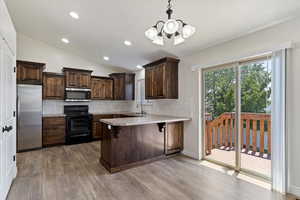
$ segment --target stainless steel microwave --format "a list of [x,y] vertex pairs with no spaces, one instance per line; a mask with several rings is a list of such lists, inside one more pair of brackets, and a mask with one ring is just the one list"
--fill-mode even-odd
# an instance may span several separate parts
[[66,88],[65,91],[65,101],[70,102],[82,102],[91,101],[91,89],[72,88]]

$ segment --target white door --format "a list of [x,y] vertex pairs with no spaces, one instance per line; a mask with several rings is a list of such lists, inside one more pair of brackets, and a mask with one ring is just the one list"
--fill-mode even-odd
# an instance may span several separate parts
[[0,46],[0,72],[1,76],[0,80],[1,90],[0,102],[1,108],[0,106],[1,111],[0,118],[1,119],[0,124],[1,129],[0,130],[0,147],[1,151],[0,155],[1,165],[0,172],[1,176],[0,185],[0,200],[6,197],[13,179],[16,175],[16,162],[15,158],[16,152],[16,112],[16,73],[14,72],[15,64],[15,57],[9,48],[4,39],[1,39]]

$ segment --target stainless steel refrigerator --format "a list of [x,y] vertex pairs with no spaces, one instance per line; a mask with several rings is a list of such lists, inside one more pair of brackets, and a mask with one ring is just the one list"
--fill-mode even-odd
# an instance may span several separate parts
[[18,119],[17,148],[17,152],[23,151],[41,148],[42,146],[42,85],[20,85],[20,83],[17,87],[18,94],[17,98],[18,112]]

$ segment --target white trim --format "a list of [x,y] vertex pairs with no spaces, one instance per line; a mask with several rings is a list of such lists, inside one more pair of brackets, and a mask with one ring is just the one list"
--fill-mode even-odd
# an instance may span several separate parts
[[186,151],[187,150],[183,150],[182,154],[194,159],[199,160],[200,160],[200,158],[198,154],[198,153]]
[[286,49],[282,49],[273,52],[272,59],[272,117],[272,121],[277,123],[272,123],[272,137],[271,141],[272,145],[271,163],[272,171],[272,189],[282,193],[286,193],[287,186],[286,175],[286,164],[287,166],[286,157],[286,96]]
[[296,195],[294,196],[300,197],[300,187],[294,185],[290,185],[288,193],[289,192],[291,194]]
[[270,48],[266,48],[262,50],[245,54],[245,55],[237,57],[225,59],[219,62],[212,63],[203,65],[196,65],[192,66],[192,71],[196,71],[202,69],[219,65],[223,65],[228,63],[239,62],[239,61],[255,57],[264,55],[270,53],[274,51],[277,51],[281,49],[288,49],[293,48],[293,44],[292,41],[288,41],[277,46]]

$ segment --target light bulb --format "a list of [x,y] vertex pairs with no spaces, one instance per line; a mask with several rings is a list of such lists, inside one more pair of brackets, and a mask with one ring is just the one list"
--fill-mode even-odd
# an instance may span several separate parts
[[185,41],[183,37],[177,32],[176,33],[174,39],[174,45],[178,45],[184,42]]
[[170,34],[174,34],[179,28],[179,24],[176,20],[172,19],[169,19],[164,25],[163,29],[165,33]]
[[196,30],[196,28],[190,25],[187,25],[187,24],[183,26],[182,30],[183,38],[188,38],[194,34]]
[[161,46],[164,45],[164,42],[162,34],[160,34],[162,33],[158,34],[158,36],[152,41],[153,43]]
[[154,40],[155,40],[158,34],[158,32],[156,28],[154,27],[149,28],[145,33],[145,36],[148,38],[153,41]]

